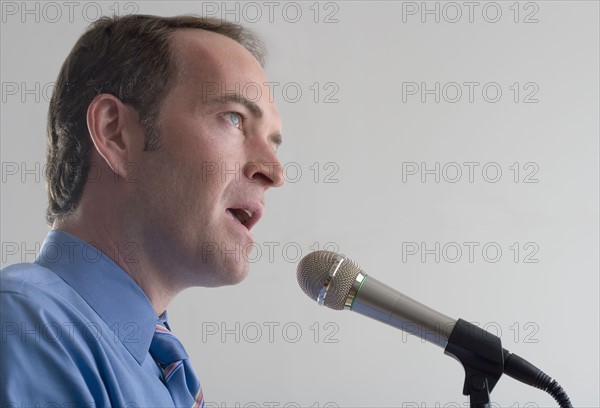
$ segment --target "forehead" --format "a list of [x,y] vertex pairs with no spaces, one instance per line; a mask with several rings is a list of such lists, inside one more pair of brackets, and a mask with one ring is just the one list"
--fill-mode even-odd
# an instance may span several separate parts
[[176,31],[172,38],[172,45],[178,68],[178,83],[175,87],[185,94],[194,96],[199,103],[232,94],[236,94],[253,102],[272,120],[280,121],[279,115],[274,103],[265,73],[261,65],[251,53],[235,40],[220,34],[204,30],[194,29],[182,29]]
[[231,85],[238,83],[242,86],[250,82],[254,82],[262,85],[267,81],[264,71],[259,63],[249,51],[236,41],[223,35],[205,30],[193,29],[182,29],[175,32],[172,39],[172,44],[180,75],[180,80],[191,80],[198,82],[227,83]]

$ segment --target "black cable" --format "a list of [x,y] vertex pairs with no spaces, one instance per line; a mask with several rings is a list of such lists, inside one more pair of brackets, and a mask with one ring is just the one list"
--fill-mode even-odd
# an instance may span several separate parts
[[533,365],[517,355],[511,353],[504,349],[504,373],[520,381],[549,393],[558,403],[561,408],[573,408],[570,400],[567,394],[559,384],[549,376]]
[[533,386],[549,393],[558,403],[561,408],[573,408],[570,400],[568,396],[562,387],[554,380],[551,377],[540,371],[540,378],[537,383]]

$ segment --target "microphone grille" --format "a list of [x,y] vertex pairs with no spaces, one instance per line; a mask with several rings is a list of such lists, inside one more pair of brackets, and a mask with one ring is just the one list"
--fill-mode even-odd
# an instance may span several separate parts
[[[361,271],[360,267],[354,262],[342,255],[329,251],[320,250],[310,253],[303,257],[298,265],[297,272],[297,278],[299,285],[305,294],[314,300],[318,300],[319,295],[323,288],[327,286],[327,282],[330,280],[329,284],[323,304],[328,307],[337,310],[343,310],[349,293],[356,278]],[[334,277],[330,279],[329,275],[332,268],[338,263],[340,259],[344,259]]]

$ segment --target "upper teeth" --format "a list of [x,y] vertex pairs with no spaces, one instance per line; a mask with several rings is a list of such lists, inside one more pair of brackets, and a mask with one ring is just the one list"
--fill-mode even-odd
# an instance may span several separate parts
[[243,224],[253,217],[254,213],[254,212],[244,209],[239,208],[231,211],[234,216]]

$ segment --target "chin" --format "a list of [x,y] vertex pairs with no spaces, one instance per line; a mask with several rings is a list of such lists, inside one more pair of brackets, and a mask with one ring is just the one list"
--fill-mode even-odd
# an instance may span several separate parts
[[242,282],[248,277],[248,273],[242,273],[244,274],[239,274],[231,275],[231,279],[232,278],[227,284],[228,285],[236,285]]
[[249,273],[249,265],[246,263],[242,265],[238,263],[233,265],[223,265],[219,268],[217,273],[213,277],[212,281],[206,286],[216,287],[237,285],[243,281],[248,277]]

